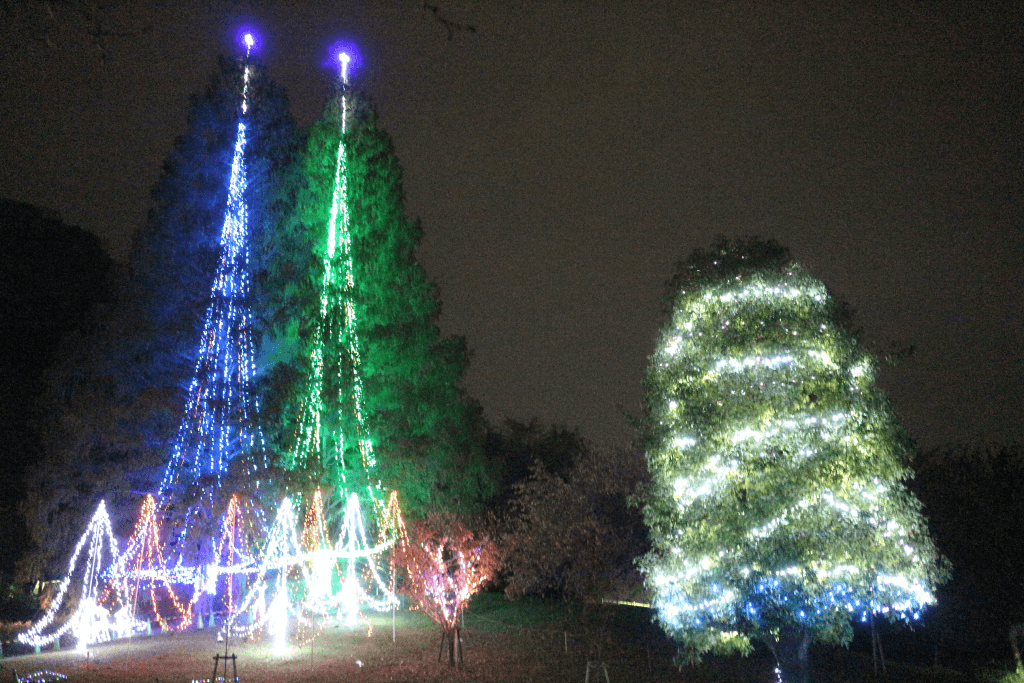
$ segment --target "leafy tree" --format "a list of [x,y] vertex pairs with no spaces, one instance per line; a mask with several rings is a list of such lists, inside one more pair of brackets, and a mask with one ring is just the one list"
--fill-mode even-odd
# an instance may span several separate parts
[[646,449],[653,480],[645,510],[654,548],[642,561],[661,624],[695,658],[708,651],[749,651],[753,639],[772,648],[785,677],[808,681],[810,642],[848,643],[852,634],[850,619],[876,613],[913,619],[933,600],[932,590],[942,571],[917,500],[905,489],[911,446],[888,401],[874,385],[874,363],[850,331],[849,318],[819,281],[809,276],[774,242],[754,239],[731,243],[722,239],[711,251],[698,250],[685,262],[675,282],[680,287],[670,322],[665,327],[647,377],[650,424]]
[[576,601],[630,596],[642,584],[635,568],[635,559],[646,551],[646,529],[638,509],[629,506],[628,499],[647,478],[646,464],[641,454],[631,451],[612,451],[597,449],[588,444],[564,469],[564,475],[557,474],[540,462],[536,462],[528,479],[515,485],[515,494],[511,502],[508,529],[502,537],[508,575],[506,594],[513,597],[529,594],[554,594]]
[[[589,659],[601,660],[612,633],[611,624],[618,610],[616,602],[643,600],[642,580],[634,562],[650,547],[641,512],[628,501],[647,480],[647,466],[641,452],[601,450],[580,439],[579,452],[567,461],[556,460],[548,466],[538,457],[528,479],[515,484],[501,544],[507,578],[505,595],[513,599],[529,594],[558,596],[570,603],[566,614],[573,614],[572,630],[578,630],[586,641]],[[572,433],[553,429],[547,435],[564,436]],[[541,443],[566,445],[563,438]],[[535,452],[551,455],[542,447]]]
[[944,618],[937,638],[953,651],[958,662],[970,657],[982,660],[998,659],[1009,654],[1007,635],[1013,624],[1024,622],[1024,563],[1024,536],[1020,531],[1020,521],[1024,516],[1024,448],[1019,444],[974,444],[930,449],[916,454],[913,462],[915,476],[909,486],[923,503],[935,543],[954,568],[949,583],[941,587],[939,595]]
[[415,522],[413,538],[401,538],[393,550],[393,562],[405,572],[400,589],[411,598],[422,611],[441,627],[443,642],[447,644],[450,665],[454,666],[463,660],[459,620],[471,597],[480,590],[495,574],[500,566],[499,552],[495,543],[486,536],[468,529],[459,518],[449,513],[432,513],[426,519]]
[[558,425],[543,426],[539,419],[533,418],[528,423],[510,419],[506,420],[500,429],[489,427],[486,432],[483,446],[486,460],[491,468],[497,488],[495,495],[488,503],[492,510],[502,510],[511,500],[517,487],[530,477],[535,464],[539,464],[552,473],[561,477],[565,477],[575,461],[589,452],[592,447],[578,430]]
[[159,466],[160,458],[156,443],[172,434],[169,391],[145,386],[133,375],[136,359],[126,342],[144,330],[139,311],[126,300],[128,271],[122,267],[114,268],[112,280],[113,298],[95,309],[93,318],[85,329],[63,338],[58,353],[59,361],[46,371],[44,391],[39,401],[37,424],[42,456],[26,470],[24,497],[18,507],[29,531],[25,551],[19,560],[18,575],[25,581],[54,576],[64,568],[78,538],[101,500],[105,499],[113,510],[138,508],[130,493],[140,474]]
[[267,473],[266,449],[259,422],[259,402],[254,390],[254,367],[251,274],[252,223],[249,218],[272,204],[266,182],[258,199],[249,190],[248,166],[266,166],[266,159],[254,154],[268,149],[247,150],[249,138],[268,133],[260,90],[253,83],[258,70],[247,57],[241,64],[241,81],[234,97],[238,103],[235,113],[236,130],[225,207],[217,242],[217,266],[210,285],[202,331],[199,337],[197,356],[187,396],[186,408],[158,494],[162,514],[172,520],[175,535],[180,541],[195,535],[202,539],[197,546],[192,543],[182,544],[175,551],[188,553],[192,562],[207,564],[215,551],[208,538],[214,533],[216,498],[232,494],[221,488],[229,463],[245,460],[247,479],[262,479]]
[[[304,186],[298,192],[298,209],[278,239],[285,246],[276,263],[282,273],[305,273],[302,288],[292,289],[282,307],[290,316],[277,322],[280,337],[295,333],[302,339],[291,362],[303,365],[305,381],[296,385],[291,398],[280,402],[301,416],[284,462],[288,467],[320,470],[330,488],[355,490],[374,480],[401,491],[404,508],[414,511],[474,507],[491,489],[477,446],[481,412],[458,385],[468,359],[463,339],[442,336],[436,323],[440,308],[436,293],[414,255],[421,236],[420,224],[405,217],[401,184],[402,171],[389,138],[365,100],[344,87],[329,103],[322,119],[312,126],[302,164]],[[336,184],[345,182],[345,199],[335,199]],[[339,176],[339,151],[345,156]]]
[[[135,373],[145,373],[144,382],[172,391],[174,422],[178,424],[200,353],[204,322],[211,305],[211,289],[223,250],[222,229],[224,225],[244,87],[248,103],[244,116],[246,185],[241,200],[247,215],[250,247],[247,257],[250,278],[261,283],[275,243],[270,238],[288,205],[281,174],[298,154],[298,133],[289,112],[286,93],[269,79],[257,59],[248,59],[249,78],[246,86],[243,60],[222,58],[203,95],[193,97],[188,129],[177,141],[153,193],[155,206],[145,227],[136,233],[131,258],[133,278],[130,294],[143,314],[145,328],[129,342],[137,363]],[[269,292],[257,285],[243,303],[253,312],[251,338],[259,341],[271,313]],[[165,452],[169,440],[161,437],[156,447]]]

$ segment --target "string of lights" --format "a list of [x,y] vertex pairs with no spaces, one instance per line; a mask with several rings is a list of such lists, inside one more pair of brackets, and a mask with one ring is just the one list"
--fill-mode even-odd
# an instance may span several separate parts
[[[192,623],[192,605],[180,598],[172,586],[172,574],[168,572],[164,556],[164,548],[160,536],[160,524],[155,497],[147,495],[143,503],[137,523],[123,553],[119,555],[108,574],[109,578],[120,581],[122,590],[128,597],[132,619],[138,607],[140,595],[144,587],[148,589],[149,605],[157,623],[163,630],[182,630]],[[174,624],[160,613],[161,602],[158,590],[170,600],[176,612]]]
[[394,559],[406,571],[406,589],[420,609],[447,632],[455,627],[466,604],[497,571],[499,564],[495,544],[486,538],[478,537],[453,518],[432,517],[417,524],[415,539],[401,536],[393,554]]
[[[67,572],[43,616],[27,630],[16,637],[19,642],[38,648],[53,643],[66,633],[72,633],[80,650],[86,649],[89,645],[128,635],[145,627],[127,613],[128,604],[125,595],[118,591],[113,597],[113,602],[121,607],[114,615],[100,604],[109,586],[105,577],[108,568],[119,556],[117,542],[113,534],[105,501],[101,501],[75,548],[69,563]],[[60,626],[54,626],[58,616],[66,606],[69,590],[74,584],[80,601],[70,617]],[[84,567],[78,564],[84,551],[85,556]]]
[[818,632],[849,633],[850,617],[866,620],[875,612],[913,621],[932,602],[937,559],[919,509],[901,482],[908,473],[892,409],[874,386],[872,361],[842,324],[823,285],[794,265],[783,269],[766,268],[713,279],[680,293],[651,366],[648,383],[661,395],[652,408],[660,435],[648,452],[656,493],[646,512],[656,548],[645,560],[645,570],[654,590],[659,619],[668,631],[700,652],[730,643],[740,650],[749,647],[748,636],[795,624]]
[[[267,466],[262,432],[255,419],[260,407],[253,386],[255,371],[251,331],[253,322],[248,300],[251,285],[249,270],[249,218],[246,200],[247,180],[245,156],[250,75],[249,54],[253,44],[252,36],[247,33],[241,104],[229,181],[227,205],[220,235],[220,257],[213,281],[185,411],[171,455],[158,491],[159,507],[166,512],[188,496],[190,501],[182,519],[177,524],[177,547],[183,547],[192,527],[212,506],[215,491],[220,488],[230,460],[241,454],[252,453],[249,475]],[[200,488],[200,496],[187,495],[187,488]],[[178,557],[179,564],[187,560]]]
[[[328,618],[335,617],[347,625],[357,625],[363,605],[379,611],[390,609],[397,601],[387,579],[377,567],[377,559],[390,548],[399,534],[397,528],[375,545],[367,543],[358,496],[350,493],[341,532],[336,543],[330,544],[323,519],[322,493],[318,490],[307,508],[300,536],[292,500],[287,497],[279,507],[276,521],[269,533],[265,551],[247,592],[223,626],[223,634],[235,637],[252,637],[264,628],[275,638],[275,650],[287,650],[288,622],[292,621],[308,635],[297,640],[307,642],[319,632]],[[359,577],[366,572],[379,597],[367,591]],[[400,520],[401,514],[395,508],[394,515]]]
[[[383,504],[379,484],[368,483],[365,493],[376,519],[377,543],[369,541],[358,495],[339,486],[334,489],[345,507],[336,542],[331,542],[320,489],[309,502],[299,537],[294,502],[286,497],[278,508],[275,523],[268,528],[262,512],[237,494],[231,498],[219,524],[219,536],[209,531],[216,493],[222,486],[230,459],[251,452],[250,475],[267,466],[262,433],[255,421],[260,406],[253,391],[254,363],[251,333],[246,155],[252,37],[247,34],[241,102],[217,264],[184,416],[156,496],[146,496],[125,552],[118,554],[103,504],[79,544],[51,612],[22,636],[23,641],[39,647],[71,629],[81,645],[140,629],[136,613],[150,613],[163,631],[188,628],[218,599],[228,614],[221,633],[250,638],[266,627],[280,648],[286,648],[290,631],[300,643],[315,637],[329,617],[357,625],[362,607],[383,610],[396,606],[394,559],[389,576],[377,562],[396,542],[409,543],[395,493]],[[333,467],[343,485],[347,469],[360,465],[367,474],[376,466],[373,442],[366,427],[352,247],[347,138],[350,111],[347,55],[341,55],[341,118],[318,319],[311,356],[313,360],[295,452],[289,463],[296,466],[318,456],[322,465]],[[89,547],[82,596],[76,615],[57,630],[51,629],[87,538]],[[355,429],[349,441],[359,453],[360,464],[346,463],[341,411],[350,411]],[[327,356],[342,358],[333,367],[329,384],[324,376]],[[102,532],[111,539],[105,556],[96,545]],[[326,438],[325,425],[337,431]],[[164,543],[162,526],[169,530]]]
[[[351,60],[345,52],[340,57],[340,136],[335,159],[332,198],[326,233],[326,248],[323,255],[323,272],[319,295],[320,307],[311,345],[311,368],[299,423],[295,448],[285,462],[294,467],[312,463],[323,465],[331,473],[342,490],[348,482],[347,472],[352,465],[345,460],[346,445],[353,438],[365,472],[371,471],[376,465],[374,446],[365,420],[363,375],[357,313],[354,300],[355,290],[349,187],[349,164],[348,139],[350,112],[348,66]],[[346,435],[341,413],[350,409],[354,419],[355,435]],[[379,496],[378,487],[371,485],[367,489],[368,497],[376,503]],[[344,320],[340,330],[333,321]],[[328,366],[335,373],[328,377]]]

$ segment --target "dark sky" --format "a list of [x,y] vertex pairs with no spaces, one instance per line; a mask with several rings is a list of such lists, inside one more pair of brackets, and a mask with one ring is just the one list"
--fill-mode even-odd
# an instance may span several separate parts
[[916,344],[918,354],[881,374],[904,423],[921,444],[1023,438],[1024,153],[1024,51],[1020,9],[996,3],[840,2],[606,2],[602,0],[434,0],[444,18],[476,28],[453,36],[416,0],[256,3],[187,0],[157,5],[122,3],[104,17],[106,30],[140,34],[105,38],[107,62],[74,21],[21,13],[0,25],[0,195],[58,210],[65,220],[99,233],[116,259],[126,257],[129,233],[146,217],[149,191],[176,136],[184,132],[189,95],[204,89],[219,53],[235,54],[234,34],[244,20],[262,29],[262,57],[275,81],[288,88],[296,118],[305,125],[319,116],[330,79],[327,47],[341,37],[359,44],[363,63],[356,82],[372,96],[406,171],[407,211],[422,219],[426,234],[418,257],[441,290],[443,331],[464,335],[475,353],[465,383],[495,423],[506,417],[575,425],[599,444],[625,445],[631,434],[622,412],[637,410],[648,356],[655,347],[663,285],[678,258],[722,235],[774,237],[855,310],[870,344]]

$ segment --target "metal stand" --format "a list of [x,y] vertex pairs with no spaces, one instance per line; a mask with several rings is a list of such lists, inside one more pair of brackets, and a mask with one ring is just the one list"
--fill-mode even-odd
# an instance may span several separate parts
[[461,666],[464,661],[461,632],[461,628],[457,625],[453,627],[453,632],[442,629],[441,636],[441,642],[439,650],[438,662],[440,663],[445,649],[449,649],[449,662],[454,666]]
[[215,662],[211,683],[217,683],[217,673],[220,666],[220,661],[223,660],[223,676],[221,680],[228,681],[227,663],[229,659],[232,663],[233,677],[231,680],[237,683],[239,679],[237,673],[237,656],[233,654],[229,656],[225,655],[223,656],[218,653],[214,658]]
[[223,668],[223,676],[221,680],[228,682],[227,662],[230,659],[232,663],[233,675],[232,682],[238,683],[237,664],[237,656],[233,652],[229,657],[227,653],[229,645],[229,627],[226,623],[223,627],[224,641],[224,655],[217,654],[213,657],[215,662],[211,683],[217,683],[217,673],[221,659],[224,663]]

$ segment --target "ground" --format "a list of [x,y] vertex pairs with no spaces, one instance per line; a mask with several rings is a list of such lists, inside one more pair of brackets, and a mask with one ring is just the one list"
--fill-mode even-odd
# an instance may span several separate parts
[[[274,655],[269,638],[227,644],[228,654],[236,654],[238,678],[244,683],[294,683],[347,680],[356,683],[536,683],[586,681],[588,661],[592,661],[589,680],[604,683],[605,677],[597,662],[605,663],[609,683],[699,682],[774,683],[772,658],[762,651],[748,657],[711,658],[699,667],[679,669],[672,664],[674,648],[651,622],[646,609],[618,608],[583,621],[556,602],[530,601],[507,604],[499,594],[475,601],[466,614],[465,663],[455,670],[447,665],[447,654],[439,664],[439,631],[421,613],[399,611],[392,640],[392,614],[371,615],[367,623],[357,628],[328,625],[311,644],[292,648],[284,655]],[[12,656],[0,661],[0,680],[11,680],[11,670],[22,676],[46,669],[68,675],[68,680],[86,683],[194,683],[212,678],[215,654],[224,655],[224,643],[218,643],[214,629],[137,638],[94,646],[86,656],[67,646],[62,650]],[[874,677],[870,657],[829,649],[815,652],[816,680],[825,683],[898,680],[951,683],[972,680],[949,670],[910,669],[890,661],[888,676]]]

